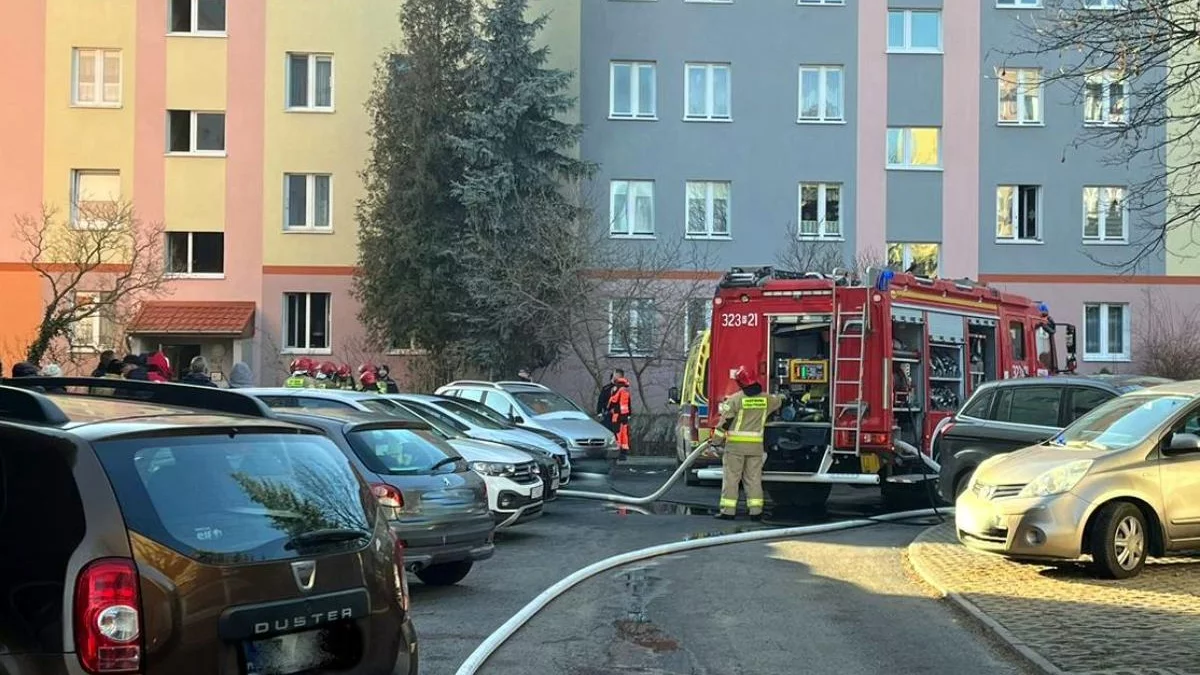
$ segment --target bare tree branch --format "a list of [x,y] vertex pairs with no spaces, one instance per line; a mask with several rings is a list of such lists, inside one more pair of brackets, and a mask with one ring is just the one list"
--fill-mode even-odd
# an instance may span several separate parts
[[1145,299],[1138,311],[1142,314],[1134,323],[1135,329],[1132,337],[1136,347],[1138,373],[1178,380],[1200,379],[1200,341],[1196,340],[1200,332],[1200,310],[1193,306],[1187,310],[1173,302],[1158,289],[1144,289]]
[[797,272],[811,272],[828,274],[837,269],[844,270],[854,277],[865,277],[868,268],[884,268],[888,266],[886,256],[875,249],[868,249],[863,252],[848,256],[844,242],[835,240],[798,237],[796,226],[789,224],[785,229],[786,245],[777,255],[776,264],[781,268]]

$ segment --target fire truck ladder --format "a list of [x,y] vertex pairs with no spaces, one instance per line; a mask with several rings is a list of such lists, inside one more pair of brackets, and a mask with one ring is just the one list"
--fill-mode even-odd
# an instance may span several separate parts
[[[857,457],[861,451],[861,430],[865,407],[863,399],[863,387],[867,308],[865,304],[858,310],[844,311],[835,297],[835,328],[837,332],[834,342],[834,367],[833,371],[834,385],[834,421],[833,432],[845,431],[854,433],[855,453]],[[854,412],[854,426],[838,426],[844,412]],[[854,395],[850,401],[844,400],[836,394],[844,387],[853,387]],[[855,375],[853,380],[839,379],[845,372],[843,364],[847,364]]]

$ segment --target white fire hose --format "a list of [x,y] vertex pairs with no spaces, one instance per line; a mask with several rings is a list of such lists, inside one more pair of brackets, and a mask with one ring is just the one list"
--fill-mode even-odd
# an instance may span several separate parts
[[[484,640],[468,657],[456,672],[456,675],[474,675],[500,647],[541,610],[570,589],[586,580],[617,567],[661,556],[722,545],[765,541],[853,529],[889,522],[921,517],[942,516],[954,513],[952,508],[916,510],[882,515],[868,519],[855,519],[836,523],[758,530],[669,543],[633,551],[603,559],[569,575],[541,593]],[[657,500],[669,489],[709,445],[707,441],[697,446],[662,487],[650,495],[643,497],[565,490],[559,491],[560,496],[602,500],[631,505],[645,505]]]

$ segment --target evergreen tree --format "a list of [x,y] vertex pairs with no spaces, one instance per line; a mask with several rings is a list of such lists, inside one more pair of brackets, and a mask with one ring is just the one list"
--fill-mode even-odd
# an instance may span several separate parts
[[414,339],[437,356],[451,352],[463,338],[459,320],[470,311],[456,253],[463,242],[464,206],[454,193],[454,185],[463,177],[463,162],[452,141],[465,131],[469,60],[472,39],[471,0],[408,0],[401,11],[402,49],[382,58],[368,109],[373,121],[371,154],[362,175],[366,192],[356,208],[359,227],[359,271],[355,280],[355,294],[361,304],[360,319],[375,339],[397,345]]
[[[541,367],[554,361],[565,338],[552,328],[548,310],[574,301],[562,282],[562,258],[556,254],[569,246],[567,238],[576,236],[581,207],[564,188],[594,173],[593,165],[570,156],[582,133],[582,127],[562,119],[576,104],[566,91],[574,74],[547,67],[550,49],[535,42],[549,15],[528,19],[528,0],[493,0],[480,6],[481,19],[473,50],[465,129],[454,144],[465,166],[455,192],[465,209],[468,241],[458,254],[464,270],[471,270],[465,284],[474,307],[465,322],[472,335],[468,354],[479,364],[506,376],[521,366]],[[508,288],[501,280],[514,278],[507,270],[520,269],[520,288]]]

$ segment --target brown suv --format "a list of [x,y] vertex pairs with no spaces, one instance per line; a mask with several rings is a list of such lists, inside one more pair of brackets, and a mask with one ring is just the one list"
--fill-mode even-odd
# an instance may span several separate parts
[[[402,570],[402,553],[369,488],[335,444],[314,429],[275,420],[259,401],[238,393],[199,387],[115,380],[33,378],[2,381],[0,388],[0,592],[0,671],[33,675],[93,673],[276,675],[316,672],[416,674],[417,642],[408,611],[408,591]],[[112,396],[86,395],[89,390],[114,392]],[[44,395],[35,388],[69,393]]]

